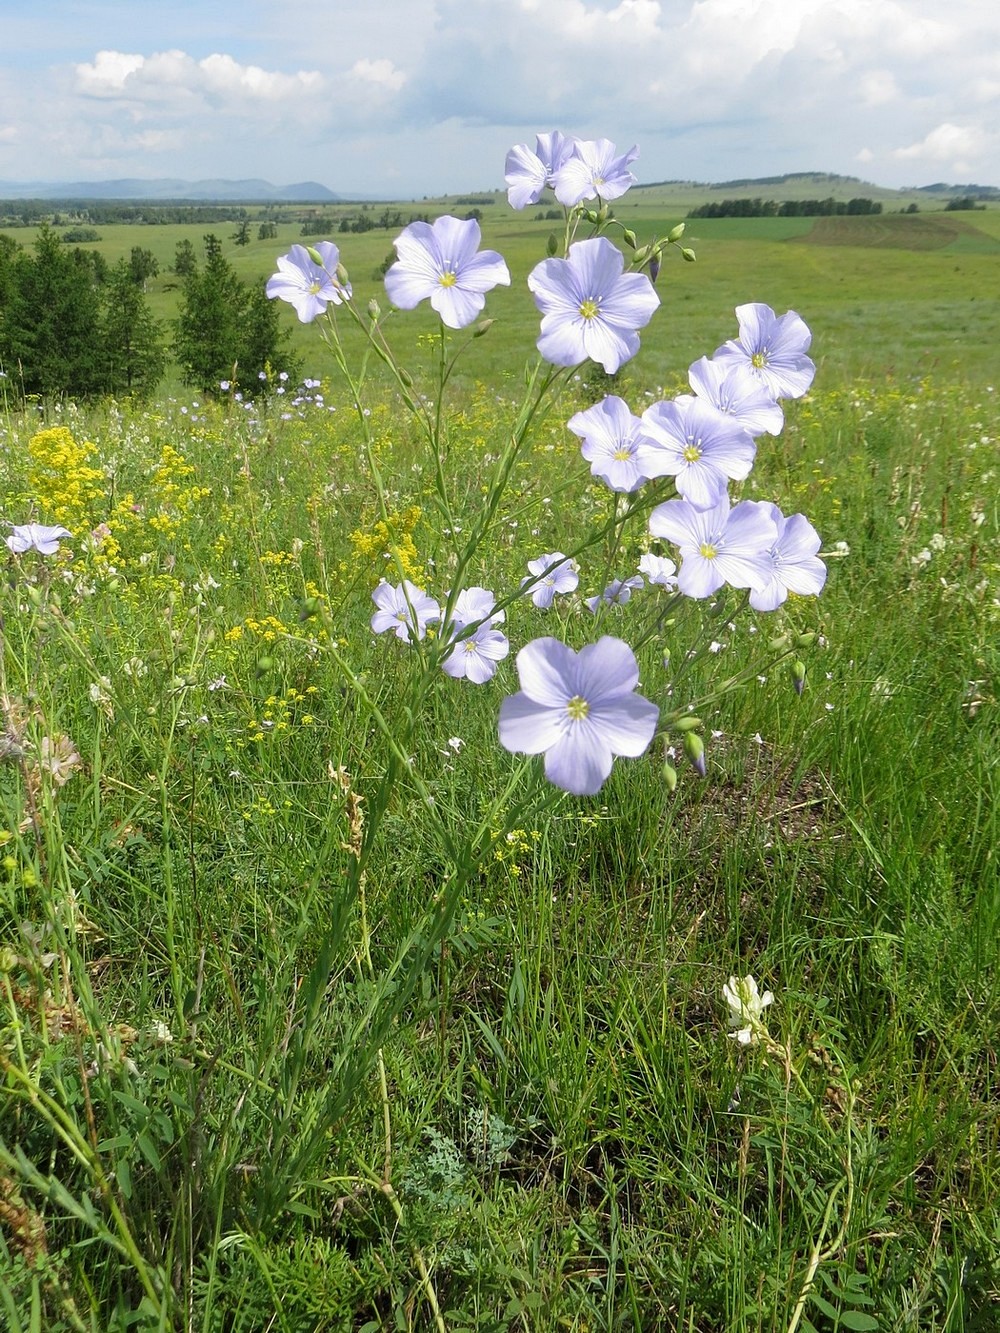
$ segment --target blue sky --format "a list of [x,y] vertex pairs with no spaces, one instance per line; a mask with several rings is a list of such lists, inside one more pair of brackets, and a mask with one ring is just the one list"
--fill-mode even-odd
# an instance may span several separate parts
[[260,177],[279,185],[313,179],[339,192],[389,198],[500,187],[506,148],[551,128],[641,149],[634,169],[640,181],[683,179],[717,181],[811,170],[832,171],[895,187],[944,181],[1000,184],[1000,7],[974,0],[688,0],[265,0],[0,0],[0,180],[70,181],[136,177]]

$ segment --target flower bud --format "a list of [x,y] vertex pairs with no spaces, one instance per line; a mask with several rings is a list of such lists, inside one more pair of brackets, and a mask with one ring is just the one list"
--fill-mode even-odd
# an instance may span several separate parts
[[680,222],[673,227],[669,232],[667,236],[668,243],[676,243],[684,233],[686,226],[685,222]]
[[495,321],[490,317],[479,322],[475,327],[472,335],[475,339],[484,336],[489,330]]
[[681,249],[682,258],[687,262],[692,263],[696,261],[696,257],[695,252],[691,249],[686,247]]
[[316,248],[310,245],[305,248],[311,261],[321,268],[325,269],[325,264],[322,256]]
[[651,258],[655,251],[653,246],[649,245],[645,245],[635,250],[633,258],[633,264],[641,267],[645,262]]
[[321,608],[320,600],[316,597],[306,597],[301,600],[298,615],[298,619],[300,623],[307,621],[318,614]]
[[678,783],[677,769],[668,761],[662,765],[662,775],[664,783],[668,790],[671,794],[675,791]]
[[805,680],[806,670],[804,663],[800,660],[796,660],[791,667],[791,673],[794,686],[797,694],[801,696],[803,692]]
[[349,285],[349,276],[348,271],[341,261],[337,266],[335,271],[335,275],[340,286],[346,289]]
[[380,306],[377,299],[373,298],[368,301],[367,310],[369,318],[374,322],[379,319],[381,312]]
[[786,633],[776,637],[768,641],[768,647],[771,652],[778,653],[785,651],[789,646],[789,637]]
[[637,239],[634,231],[626,228],[623,232],[623,240],[628,246],[634,250],[636,247]]
[[702,778],[706,777],[706,763],[704,755],[704,743],[700,735],[693,731],[688,731],[684,734],[683,743],[684,749],[689,759]]
[[813,631],[798,634],[795,638],[795,646],[801,648],[806,648],[812,645],[816,638],[816,633]]
[[702,721],[699,717],[692,715],[687,715],[679,718],[675,725],[677,730],[683,732],[687,732],[699,729],[702,725]]
[[661,266],[660,255],[657,250],[652,256],[649,262],[648,271],[651,282],[655,284],[659,274]]

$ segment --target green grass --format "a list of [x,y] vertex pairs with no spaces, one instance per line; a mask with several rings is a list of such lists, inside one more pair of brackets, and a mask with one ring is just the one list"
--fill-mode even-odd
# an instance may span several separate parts
[[[518,686],[512,657],[486,687],[420,674],[412,650],[369,632],[370,597],[391,543],[413,578],[442,595],[510,434],[536,320],[517,284],[545,246],[542,223],[486,236],[509,255],[515,288],[489,297],[499,323],[471,345],[451,389],[444,470],[450,525],[427,445],[381,380],[364,391],[371,416],[358,420],[326,361],[322,402],[103,404],[2,415],[4,520],[62,522],[74,533],[58,560],[9,562],[1,594],[4,710],[0,796],[0,1306],[11,1329],[377,1330],[442,1326],[455,1330],[659,1329],[703,1333],[854,1329],[991,1332],[1000,1291],[998,748],[998,446],[986,348],[989,255],[813,246],[697,223],[698,265],[664,265],[661,312],[619,385],[636,407],[735,331],[731,307],[752,298],[798,309],[814,329],[819,377],[778,438],[765,437],[745,493],[809,514],[831,555],[823,597],[748,619],[734,593],[716,611],[688,602],[641,652],[642,690],[666,711],[706,698],[721,675],[746,673],[747,687],[700,705],[709,777],[698,779],[674,730],[643,759],[619,762],[597,798],[561,797],[495,742],[499,701]],[[640,556],[641,521],[608,550],[609,493],[593,482],[564,420],[586,400],[573,380],[515,460],[510,487],[464,578],[510,598],[506,626],[514,648],[543,633],[583,644],[596,629],[581,600]],[[580,593],[546,615],[515,595],[529,557],[581,547]],[[766,1041],[743,1048],[728,1037],[723,984],[749,972],[774,993]],[[434,396],[432,322],[421,311],[386,321],[420,390]],[[648,588],[600,626],[638,644],[660,606]],[[360,302],[386,237],[345,238]],[[768,642],[787,633],[808,668],[802,697]],[[62,786],[41,760],[63,736],[81,756]],[[234,255],[247,276],[269,270],[271,243]],[[390,522],[380,530],[375,467],[384,479]],[[664,780],[665,743],[676,749],[677,792]],[[82,541],[102,521],[116,544]],[[686,656],[702,633],[718,650]]]
[[[838,382],[855,377],[907,381],[929,373],[958,375],[971,383],[986,384],[995,378],[993,305],[1000,208],[965,214],[944,212],[816,219],[695,219],[688,222],[685,241],[699,256],[696,265],[684,265],[671,253],[658,282],[667,317],[653,323],[630,374],[645,383],[672,384],[696,357],[708,353],[734,333],[733,307],[751,300],[808,313],[825,374]],[[491,381],[518,374],[525,347],[531,344],[535,315],[524,293],[527,274],[544,255],[547,238],[557,223],[534,220],[536,209],[515,215],[501,202],[484,211],[484,243],[502,251],[512,272],[512,288],[492,293],[487,312],[497,320],[469,372]],[[240,248],[230,242],[231,224],[103,226],[100,241],[91,245],[112,264],[138,246],[153,251],[161,270],[147,285],[151,311],[168,326],[177,313],[182,291],[170,269],[178,240],[189,239],[200,254],[203,235],[211,230],[223,240],[226,256],[243,280],[264,282],[274,269],[275,257],[300,240],[298,224],[282,223],[276,241],[257,241]],[[341,206],[330,209],[332,228],[361,306],[373,297],[386,304],[378,269],[393,252],[391,231],[342,236],[335,230]],[[655,191],[622,200],[617,213],[642,242],[664,235],[685,213],[665,210]],[[304,359],[304,373],[315,378],[325,372],[323,355],[309,326],[301,326],[290,309],[283,315],[294,351]],[[421,312],[405,321],[411,335],[433,331],[433,318]],[[405,216],[436,209],[433,203],[399,205]],[[164,393],[183,393],[175,368],[164,385]],[[24,229],[6,233],[23,245],[29,240]]]

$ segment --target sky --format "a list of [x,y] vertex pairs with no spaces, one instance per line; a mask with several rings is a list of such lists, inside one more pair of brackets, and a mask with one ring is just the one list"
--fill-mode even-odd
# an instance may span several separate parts
[[340,194],[399,199],[502,188],[506,150],[551,129],[640,149],[633,169],[640,182],[683,180],[715,182],[807,171],[833,172],[896,188],[943,182],[1000,186],[1000,6],[979,0],[642,0],[0,0],[0,181],[69,182],[126,178],[263,179],[280,186],[311,179]]

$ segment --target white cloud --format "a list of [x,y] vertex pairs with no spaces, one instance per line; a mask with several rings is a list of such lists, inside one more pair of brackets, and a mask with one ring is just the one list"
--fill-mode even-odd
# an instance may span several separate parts
[[882,106],[899,98],[899,90],[893,73],[886,69],[873,69],[862,74],[859,81],[860,100],[865,105],[871,107]]
[[371,60],[363,57],[352,66],[350,74],[362,81],[382,87],[394,92],[399,91],[406,82],[406,75],[395,67],[390,59]]
[[[183,18],[106,3],[79,11],[67,0],[56,46],[33,41],[31,23],[15,17],[0,54],[0,176],[71,178],[86,167],[94,175],[265,175],[274,180],[313,177],[343,191],[419,194],[500,185],[506,148],[552,128],[640,147],[639,178],[720,180],[801,170],[856,172],[863,163],[883,185],[921,183],[945,178],[1000,183],[999,7],[969,0],[765,0],[379,0],[378,4],[319,6],[312,0],[173,0]],[[183,31],[185,50],[172,46]],[[31,109],[45,105],[43,121]]]
[[951,123],[943,123],[928,133],[923,140],[905,147],[895,149],[893,155],[900,160],[913,159],[931,162],[964,162],[975,159],[987,146],[988,137],[980,126],[961,126]]
[[273,102],[320,91],[325,82],[319,71],[300,70],[293,74],[269,71],[259,66],[242,64],[227,54],[214,53],[198,61],[181,50],[172,49],[145,56],[108,50],[99,51],[93,62],[76,64],[77,88],[82,93],[101,97],[142,99],[159,93],[181,89],[196,95],[236,96],[258,101]]

